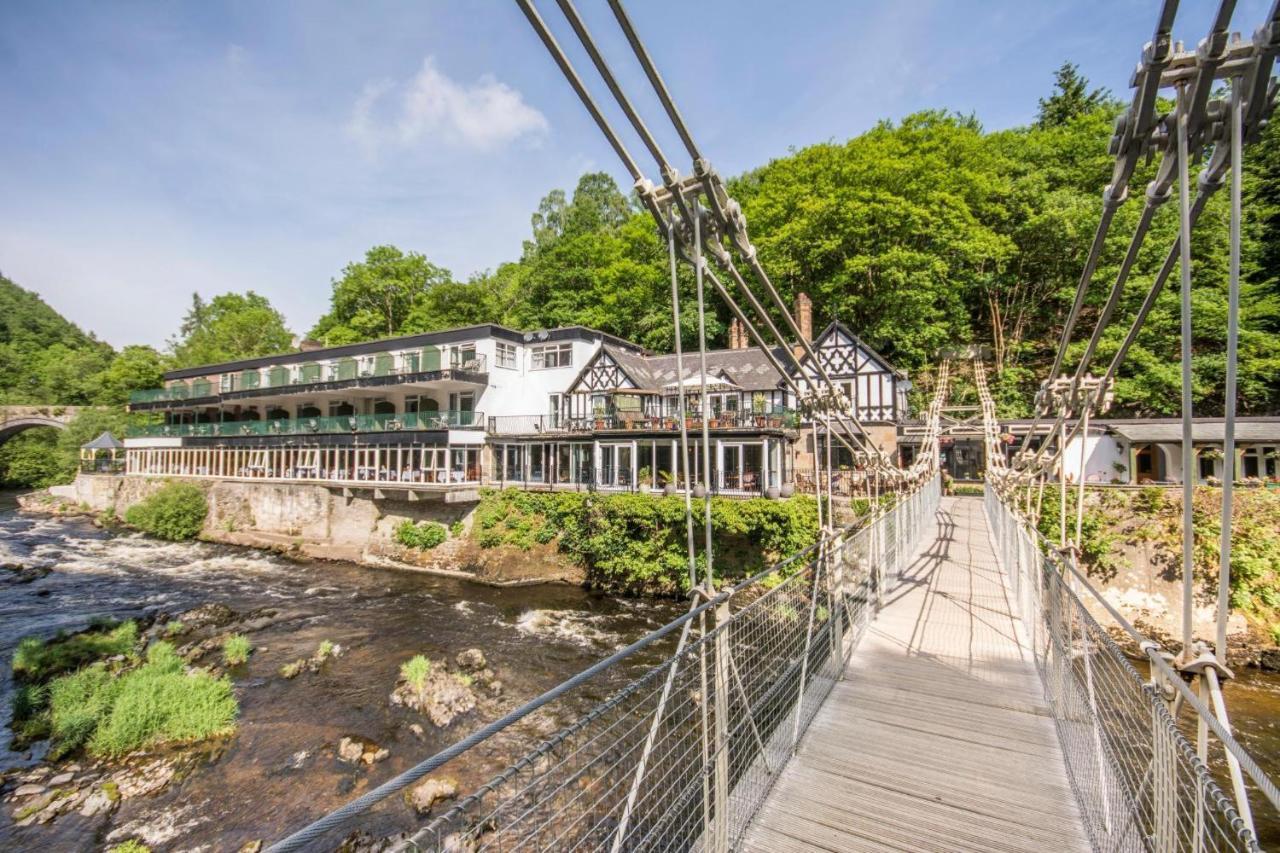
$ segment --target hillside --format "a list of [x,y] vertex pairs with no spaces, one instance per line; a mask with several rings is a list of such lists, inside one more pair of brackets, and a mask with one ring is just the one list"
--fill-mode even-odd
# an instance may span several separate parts
[[88,378],[106,369],[115,354],[110,345],[98,340],[60,315],[37,295],[0,275],[0,403],[17,404],[85,404],[93,401]]

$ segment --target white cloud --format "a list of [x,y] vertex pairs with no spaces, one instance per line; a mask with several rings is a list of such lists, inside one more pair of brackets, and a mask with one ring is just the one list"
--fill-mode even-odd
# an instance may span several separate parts
[[549,125],[544,115],[526,103],[522,93],[486,74],[470,85],[461,84],[439,71],[432,57],[427,57],[417,75],[402,85],[388,79],[368,83],[354,105],[347,129],[351,135],[373,150],[386,146],[408,147],[431,139],[488,149],[503,146],[522,137],[538,138],[547,132]]

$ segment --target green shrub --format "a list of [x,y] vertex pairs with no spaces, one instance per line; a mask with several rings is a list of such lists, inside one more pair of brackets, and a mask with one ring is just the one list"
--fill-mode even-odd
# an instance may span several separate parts
[[456,538],[462,536],[465,530],[465,526],[462,520],[458,520],[451,525],[449,529],[451,535]]
[[110,656],[132,654],[138,639],[137,624],[131,620],[114,626],[108,626],[68,636],[61,633],[47,641],[32,637],[21,639],[13,655],[12,667],[15,678],[30,682],[43,682],[56,675],[70,671],[93,661]]
[[243,634],[233,634],[224,641],[222,649],[224,662],[229,666],[237,666],[247,662],[253,649],[251,642]]
[[430,550],[444,542],[447,538],[447,532],[445,527],[437,522],[425,521],[416,524],[406,519],[395,529],[395,538],[402,546],[422,550]]
[[163,632],[166,637],[174,637],[185,633],[186,627],[182,621],[178,620],[171,620],[164,625]]
[[322,662],[326,660],[333,655],[335,648],[335,644],[331,641],[326,639],[321,641],[318,646],[315,656],[316,659]]
[[208,511],[206,498],[202,489],[194,484],[175,481],[170,481],[149,497],[129,508],[125,517],[129,524],[159,538],[176,541],[194,538],[200,532]]
[[100,662],[68,675],[60,676],[49,684],[49,715],[53,758],[64,756],[85,745],[96,756],[118,756],[143,747],[166,743],[185,743],[227,733],[233,730],[238,708],[229,679],[217,679],[202,671],[187,673],[172,644],[161,641],[149,648],[146,663],[121,675],[111,672]]
[[[667,593],[684,590],[688,582],[683,499],[675,496],[667,497],[644,494],[595,495],[575,492],[528,492],[509,490],[483,490],[470,535],[482,549],[503,546],[524,550],[554,543],[560,552],[586,566],[593,586],[626,590]],[[713,498],[712,518],[716,539],[717,577],[724,578],[748,575],[816,541],[816,503],[811,497],[802,496],[785,500]]]
[[402,679],[417,690],[423,690],[431,671],[431,663],[424,655],[417,655],[400,666],[400,674]]

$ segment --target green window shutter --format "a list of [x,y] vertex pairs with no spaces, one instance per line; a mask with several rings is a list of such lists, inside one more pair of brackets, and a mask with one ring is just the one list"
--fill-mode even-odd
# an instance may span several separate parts
[[259,371],[243,371],[241,375],[241,387],[245,389],[255,389],[261,387],[261,375]]
[[268,383],[270,387],[280,387],[288,384],[288,369],[284,367],[274,367],[269,370],[268,375]]
[[388,376],[392,371],[394,363],[392,354],[380,354],[375,357],[374,372],[374,376]]
[[321,365],[314,363],[309,363],[302,366],[299,380],[303,383],[315,383],[321,381]]
[[357,365],[355,360],[351,358],[345,358],[338,361],[338,380],[348,380],[356,378],[357,372]]

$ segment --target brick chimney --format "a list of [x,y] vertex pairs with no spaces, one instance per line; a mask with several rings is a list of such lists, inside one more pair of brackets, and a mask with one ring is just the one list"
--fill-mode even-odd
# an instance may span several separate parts
[[813,338],[813,310],[811,300],[806,293],[801,292],[796,296],[795,311],[796,320],[804,340],[811,343]]
[[745,349],[749,347],[748,335],[741,321],[735,316],[731,321],[729,328],[729,341],[728,345],[730,349]]
[[[812,301],[805,292],[797,293],[795,304],[794,315],[802,337],[807,342],[812,343],[813,338]],[[797,358],[803,357],[804,348],[797,342],[794,351]]]

